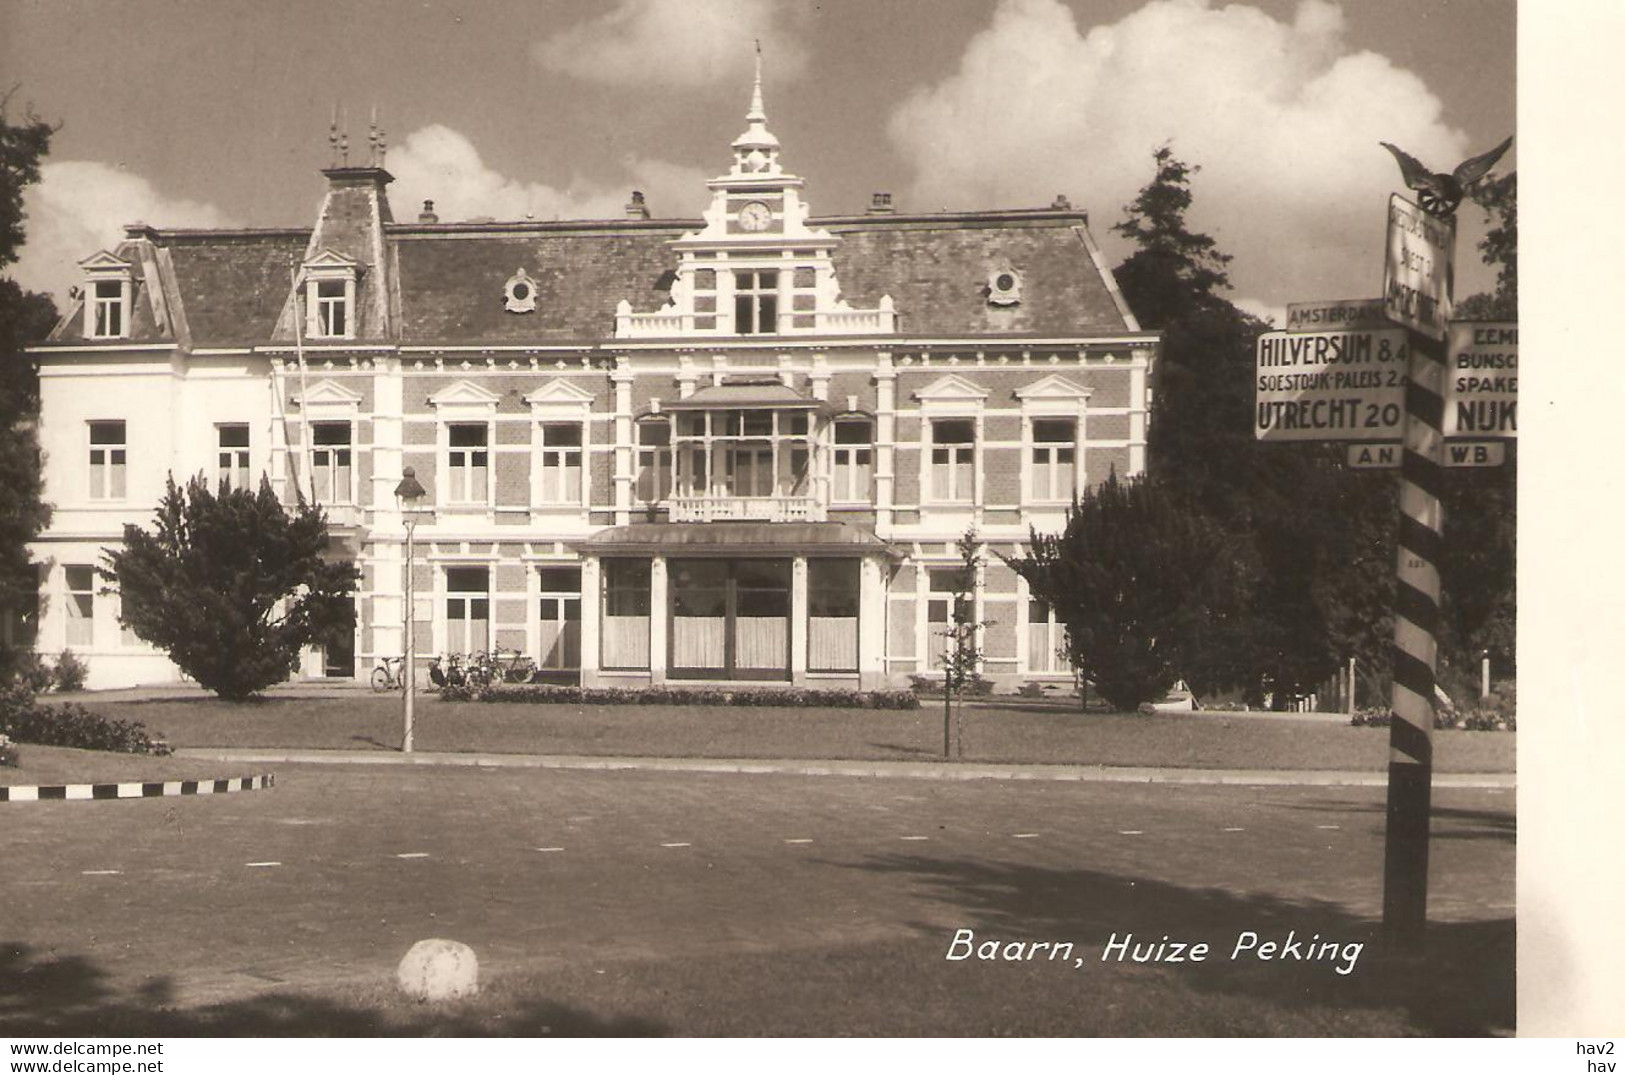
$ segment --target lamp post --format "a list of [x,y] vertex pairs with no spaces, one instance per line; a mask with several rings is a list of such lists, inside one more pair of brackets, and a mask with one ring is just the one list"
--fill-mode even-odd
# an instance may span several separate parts
[[415,552],[414,535],[416,521],[413,513],[427,493],[416,479],[414,468],[405,466],[402,479],[394,493],[402,509],[406,534],[405,557],[405,633],[403,683],[403,753],[412,754],[415,693],[415,642],[414,567]]

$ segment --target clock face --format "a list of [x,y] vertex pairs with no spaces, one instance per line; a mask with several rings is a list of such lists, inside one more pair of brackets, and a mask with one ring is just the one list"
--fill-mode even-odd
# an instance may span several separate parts
[[765,203],[753,201],[748,203],[739,210],[738,217],[741,228],[747,231],[758,232],[766,230],[772,222],[772,213],[770,209]]

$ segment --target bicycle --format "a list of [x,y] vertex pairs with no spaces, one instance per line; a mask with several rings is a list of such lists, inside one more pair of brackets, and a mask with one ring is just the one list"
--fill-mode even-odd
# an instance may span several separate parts
[[[522,650],[516,648],[510,651],[496,650],[489,656],[489,663],[494,679],[498,679],[502,682],[513,684],[529,682],[536,669],[534,660]],[[512,655],[505,658],[505,654]]]
[[380,657],[378,666],[373,670],[370,681],[372,690],[380,693],[392,690],[404,689],[405,663],[405,656],[398,657]]

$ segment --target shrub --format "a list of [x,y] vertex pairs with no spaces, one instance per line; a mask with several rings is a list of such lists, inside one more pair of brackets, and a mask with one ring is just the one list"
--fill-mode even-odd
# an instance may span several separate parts
[[9,682],[24,689],[29,695],[36,695],[48,691],[54,683],[54,670],[40,658],[37,653],[30,651],[18,655]]
[[20,761],[19,752],[8,736],[0,733],[0,767],[17,767]]
[[919,699],[911,692],[792,688],[733,689],[656,686],[637,688],[606,687],[602,688],[534,684],[522,685],[495,684],[483,688],[447,687],[438,694],[443,701],[473,701],[489,703],[607,705],[655,705],[810,708],[855,708],[879,710],[903,710],[919,708]]
[[53,679],[55,690],[62,692],[74,692],[82,690],[88,677],[89,667],[71,650],[65,648],[57,658],[53,670]]
[[[943,677],[920,674],[909,675],[910,690],[913,694],[940,697],[944,691]],[[992,695],[994,690],[993,682],[976,672],[969,677],[962,689],[961,695],[971,697],[987,697]]]
[[149,736],[143,724],[97,714],[76,703],[40,705],[27,690],[12,687],[0,692],[0,733],[15,741],[43,745],[139,754],[167,752]]

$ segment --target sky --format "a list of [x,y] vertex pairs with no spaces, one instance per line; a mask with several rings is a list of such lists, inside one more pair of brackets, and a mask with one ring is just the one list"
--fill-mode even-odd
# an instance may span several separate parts
[[[9,108],[60,124],[42,180],[26,197],[28,244],[13,274],[24,286],[61,293],[77,279],[76,261],[117,241],[126,222],[166,226],[310,226],[320,199],[334,109],[341,108],[354,162],[363,160],[372,109],[386,132],[394,214],[408,220],[432,197],[442,220],[618,217],[632,188],[645,191],[655,216],[695,217],[708,199],[703,180],[727,170],[730,140],[743,130],[756,40],[763,48],[768,119],[816,214],[861,213],[875,190],[891,192],[898,211],[1043,207],[1061,193],[1084,210],[1114,264],[1130,250],[1110,229],[1152,173],[1152,151],[1165,142],[1198,171],[1190,220],[1231,254],[1232,300],[1276,318],[1288,302],[1375,296],[1381,288],[1384,204],[1400,173],[1378,141],[1393,141],[1441,171],[1515,133],[1515,4],[1509,0],[860,0],[287,0],[0,0],[0,80],[15,87]],[[1483,214],[1470,204],[1460,212],[1457,296],[1494,286],[1475,249]],[[1499,170],[1516,169],[1516,145]]]

